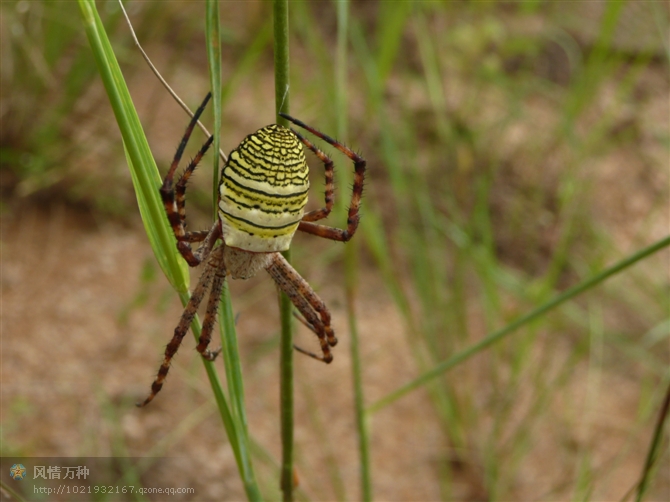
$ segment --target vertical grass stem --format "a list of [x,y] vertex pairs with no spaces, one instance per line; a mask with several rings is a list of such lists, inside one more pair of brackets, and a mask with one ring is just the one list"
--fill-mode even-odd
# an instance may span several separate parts
[[[355,405],[355,412],[359,450],[359,467],[362,501],[372,501],[372,490],[370,466],[369,444],[362,380],[362,372],[356,311],[358,252],[357,240],[354,239],[345,246],[344,255],[346,305],[350,335],[352,366],[352,376]],[[348,134],[347,110],[348,106],[347,86],[348,58],[347,46],[348,34],[349,1],[345,0],[338,0],[336,4],[337,8],[337,39],[335,89],[337,108],[337,137],[346,143]],[[351,180],[347,179],[347,186]]]
[[[280,394],[282,451],[281,486],[284,501],[292,501],[294,484],[293,465],[293,410],[294,406],[293,391],[293,334],[292,305],[288,297],[280,292],[281,339],[280,346]],[[289,35],[288,0],[274,0],[273,7],[274,35],[275,100],[278,124],[288,126],[287,120],[277,115],[281,112],[289,113]],[[290,251],[282,253],[286,259],[290,261]]]

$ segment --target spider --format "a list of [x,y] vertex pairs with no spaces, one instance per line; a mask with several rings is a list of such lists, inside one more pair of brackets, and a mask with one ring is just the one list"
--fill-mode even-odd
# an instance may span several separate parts
[[[227,275],[235,279],[249,279],[265,268],[280,289],[289,297],[301,316],[300,320],[319,338],[322,356],[294,346],[297,351],[329,364],[333,359],[330,348],[336,345],[337,339],[331,326],[331,316],[325,304],[308,284],[280,253],[288,249],[296,230],[332,240],[346,242],[355,234],[359,221],[359,208],[363,189],[366,161],[344,145],[298,120],[282,113],[280,115],[338,149],[353,161],[355,173],[346,230],[314,223],[330,215],[334,200],[333,161],[306,138],[294,130],[275,124],[264,127],[246,137],[230,154],[221,171],[218,201],[218,218],[210,230],[190,232],[185,229],[185,195],[187,182],[213,141],[213,136],[206,141],[175,184],[173,178],[189,138],[212,94],[208,93],[187,128],[160,189],[160,194],[170,223],[177,240],[177,249],[191,268],[204,262],[204,269],[170,341],[165,350],[164,358],[148,397],[137,406],[143,407],[152,401],[162,387],[171,363],[208,289],[210,293],[197,350],[207,360],[213,361],[221,350],[208,350],[216,318],[220,295]],[[303,145],[313,152],[325,166],[325,207],[305,213],[309,186],[307,166]],[[201,243],[194,252],[191,243]]]

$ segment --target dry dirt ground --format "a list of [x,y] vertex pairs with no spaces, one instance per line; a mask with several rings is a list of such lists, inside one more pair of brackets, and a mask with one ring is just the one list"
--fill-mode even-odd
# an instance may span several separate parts
[[[29,456],[159,456],[142,475],[145,486],[195,487],[196,496],[175,496],[169,500],[244,500],[244,492],[191,337],[186,338],[162,392],[148,408],[138,410],[132,404],[146,395],[160,360],[160,356],[182,309],[159,271],[153,279],[143,280],[154,259],[140,225],[100,221],[63,206],[40,208],[15,205],[2,218],[2,418],[4,451]],[[314,270],[306,266],[303,270],[332,308],[340,338],[335,363],[327,367],[303,357],[296,357],[296,434],[299,485],[312,500],[333,500],[334,494],[328,471],[333,461],[340,467],[348,499],[358,499],[357,460],[348,339],[340,285],[328,283],[328,272],[338,276],[337,270]],[[615,394],[604,392],[585,421],[579,409],[563,407],[561,395],[552,406],[565,416],[574,415],[575,430],[561,430],[547,422],[532,436],[531,452],[517,474],[517,495],[524,500],[544,499],[542,494],[560,478],[571,479],[573,472],[561,472],[570,461],[556,456],[559,442],[570,441],[595,448],[596,461],[612,470],[593,497],[602,500],[616,500],[633,485],[643,460],[649,429],[635,432],[636,444],[626,446],[630,433],[625,424],[634,424],[639,400],[639,384],[623,375],[604,374],[601,389],[617,389]],[[440,470],[450,450],[426,394],[419,390],[375,416],[371,425],[375,500],[440,500]],[[233,283],[234,306],[239,315],[238,331],[243,357],[250,431],[255,441],[272,456],[279,459],[277,313],[273,287],[267,278],[249,283]],[[369,403],[398,387],[417,373],[402,330],[402,322],[378,279],[372,276],[363,280],[360,305],[365,391]],[[481,497],[479,482],[464,475],[454,487],[457,499],[475,500]],[[276,472],[266,461],[257,460],[260,481],[273,485]],[[585,374],[575,373],[570,402],[580,402]],[[301,330],[298,338],[309,345],[309,334]],[[569,491],[552,497],[569,497]]]
[[[3,219],[3,239],[2,328],[2,406],[6,447],[29,456],[117,456],[123,443],[132,457],[156,453],[155,444],[165,442],[159,453],[168,457],[148,476],[153,486],[196,486],[197,500],[244,499],[231,450],[227,443],[190,336],[186,338],[163,392],[147,409],[137,409],[132,405],[146,394],[160,361],[160,354],[177,321],[181,306],[161,275],[147,286],[140,281],[142,265],[153,259],[142,228],[112,223],[97,223],[63,206],[46,209],[18,208]],[[329,453],[336,457],[352,493],[357,471],[348,347],[340,290],[335,287],[320,287],[320,293],[333,308],[334,322],[342,335],[336,354],[337,364],[326,366],[303,357],[296,358],[296,438],[299,448],[301,486],[315,499],[328,500],[331,488],[324,468]],[[233,294],[242,296],[238,327],[241,347],[245,358],[246,390],[250,428],[256,441],[279,459],[277,313],[273,287],[267,277],[252,284],[233,284]],[[383,413],[373,426],[374,462],[383,465],[376,474],[381,499],[406,498],[411,492],[418,501],[438,498],[433,472],[422,467],[440,452],[440,429],[421,422],[430,408],[421,392],[405,399],[392,413]],[[377,284],[371,283],[364,287],[362,308],[369,312],[361,318],[366,366],[366,392],[370,399],[379,398],[414,375],[413,365],[404,348],[401,321]],[[326,434],[325,440],[309,426],[311,414],[316,413]],[[131,307],[144,292],[150,297],[144,306]],[[298,333],[304,345],[310,343],[307,332]],[[317,403],[316,411],[310,411],[310,400]]]

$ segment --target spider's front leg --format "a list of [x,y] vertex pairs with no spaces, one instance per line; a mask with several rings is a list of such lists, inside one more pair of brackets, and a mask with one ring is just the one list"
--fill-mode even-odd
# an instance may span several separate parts
[[323,355],[319,356],[298,347],[294,346],[297,350],[318,360],[328,363],[332,362],[333,358],[330,348],[338,343],[333,330],[330,325],[331,317],[327,307],[310,286],[284,258],[281,254],[275,253],[266,269],[278,286],[291,300],[294,305],[304,318],[308,326],[318,337]]
[[325,218],[330,214],[334,199],[334,184],[333,179],[334,165],[332,160],[307,139],[294,130],[293,131],[305,146],[309,149],[324,163],[326,184],[325,195],[325,206],[321,209],[305,214],[299,226],[298,230],[325,238],[343,242],[349,241],[356,231],[360,220],[359,210],[363,192],[366,167],[366,160],[338,141],[306,124],[305,123],[286,114],[280,112],[281,116],[313,134],[333,146],[353,161],[354,165],[354,179],[346,229],[341,229],[315,223],[314,222]]
[[[219,235],[215,235],[219,226],[218,223],[208,231],[192,232],[187,232],[185,222],[185,195],[187,182],[213,141],[213,136],[209,137],[174,186],[174,176],[188,141],[197,122],[212,94],[208,93],[203,102],[194,115],[187,128],[160,189],[161,196],[168,219],[178,242],[177,248],[189,265],[195,267],[205,260]],[[195,253],[189,243],[204,241]]]

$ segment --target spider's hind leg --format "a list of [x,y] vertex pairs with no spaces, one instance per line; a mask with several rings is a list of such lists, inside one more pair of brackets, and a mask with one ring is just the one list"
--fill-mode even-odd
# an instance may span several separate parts
[[[293,316],[302,324],[319,337],[319,333],[316,327],[306,320],[304,316],[297,311],[293,311]],[[295,344],[293,344],[293,348],[299,352],[315,359],[329,363],[329,361],[325,361],[324,358],[312,352],[302,348]],[[337,342],[337,340],[334,341]]]
[[318,336],[323,356],[319,356],[302,348],[294,347],[299,351],[314,358],[327,363],[332,362],[333,358],[330,347],[337,345],[337,339],[330,325],[331,318],[327,307],[310,286],[286,260],[279,253],[275,253],[272,260],[266,269],[278,286],[291,300],[304,319],[304,323]]
[[[221,293],[225,282],[226,274],[225,263],[223,257],[214,272],[214,276],[209,297],[204,322],[203,320],[202,330],[196,350],[207,360],[212,361],[218,356],[222,349],[220,346],[217,350],[212,351],[208,349],[217,316],[217,312],[220,301]],[[225,244],[220,247],[224,248]]]
[[163,361],[156,377],[151,387],[151,393],[144,401],[138,404],[139,408],[145,406],[154,399],[157,394],[161,390],[167,375],[169,371],[172,359],[178,350],[184,337],[188,331],[199,306],[207,291],[208,286],[220,268],[220,265],[223,260],[223,246],[220,246],[212,252],[196,287],[193,291],[192,295],[181,317],[179,324],[175,329],[173,337],[166,347]]

